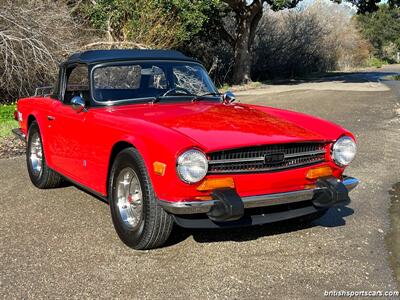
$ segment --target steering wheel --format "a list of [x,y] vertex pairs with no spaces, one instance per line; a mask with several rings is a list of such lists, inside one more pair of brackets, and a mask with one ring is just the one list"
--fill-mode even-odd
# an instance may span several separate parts
[[181,91],[185,93],[185,94],[190,96],[195,95],[188,90],[184,88],[178,87],[170,89],[169,90],[165,92],[162,96],[167,96],[172,93],[175,92]]

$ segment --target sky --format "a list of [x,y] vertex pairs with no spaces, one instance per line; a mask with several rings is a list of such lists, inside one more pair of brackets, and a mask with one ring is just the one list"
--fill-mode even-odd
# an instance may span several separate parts
[[357,11],[356,7],[350,3],[343,0],[341,4],[337,4],[333,2],[330,0],[302,0],[298,5],[299,8],[305,8],[312,5],[316,2],[318,1],[333,5],[339,5],[344,7],[347,9],[348,9],[350,15],[354,15]]

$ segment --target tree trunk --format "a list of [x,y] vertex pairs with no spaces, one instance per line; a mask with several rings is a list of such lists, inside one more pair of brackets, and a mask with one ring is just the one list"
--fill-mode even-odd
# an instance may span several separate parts
[[229,4],[236,14],[237,24],[235,37],[230,37],[228,40],[234,49],[234,63],[232,80],[234,84],[244,84],[251,81],[251,66],[252,60],[251,47],[254,41],[257,28],[263,12],[263,0],[253,0],[250,5],[246,5],[246,1],[228,0],[223,0]]
[[237,37],[234,48],[234,63],[232,80],[234,84],[245,84],[251,81],[250,73],[251,69],[251,56],[250,49],[251,45],[250,40],[250,26],[249,21],[245,19],[240,21],[237,30]]

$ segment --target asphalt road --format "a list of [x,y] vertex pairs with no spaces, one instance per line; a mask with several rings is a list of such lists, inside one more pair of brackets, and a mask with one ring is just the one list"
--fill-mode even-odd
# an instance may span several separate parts
[[[133,251],[120,242],[113,228],[107,205],[72,186],[51,190],[38,190],[30,183],[23,158],[0,159],[0,203],[1,207],[0,230],[0,296],[5,299],[16,298],[150,298],[209,298],[213,299],[230,298],[262,298],[307,299],[323,297],[325,290],[399,290],[392,268],[400,265],[400,261],[389,263],[389,251],[385,243],[385,237],[388,233],[390,251],[397,251],[393,246],[400,236],[392,233],[389,220],[390,190],[400,179],[399,149],[400,145],[400,83],[388,82],[392,90],[383,92],[335,91],[320,91],[298,90],[285,93],[239,97],[244,102],[252,102],[304,112],[334,121],[354,132],[358,138],[359,151],[356,160],[346,173],[361,179],[361,185],[351,194],[352,202],[347,208],[331,209],[327,215],[309,226],[287,223],[242,229],[219,231],[189,230],[178,229],[167,247],[149,251]],[[366,73],[356,80],[376,80]]]

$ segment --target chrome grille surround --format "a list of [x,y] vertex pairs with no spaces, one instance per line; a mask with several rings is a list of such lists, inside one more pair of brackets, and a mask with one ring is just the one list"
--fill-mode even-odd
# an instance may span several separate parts
[[[246,173],[269,172],[296,168],[319,163],[325,161],[326,147],[325,143],[292,143],[290,144],[281,144],[257,146],[233,149],[209,153],[208,152],[209,164],[208,174]],[[270,162],[266,157],[274,156],[282,156],[283,153],[284,159]]]

